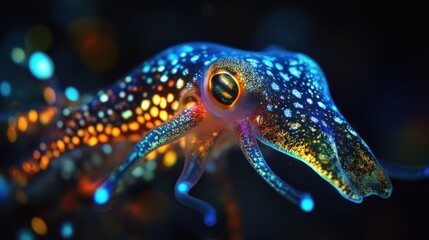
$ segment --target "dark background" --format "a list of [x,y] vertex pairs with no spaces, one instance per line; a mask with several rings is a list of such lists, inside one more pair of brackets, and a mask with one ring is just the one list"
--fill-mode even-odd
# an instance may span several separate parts
[[[355,3],[316,1],[263,1],[258,3],[206,1],[197,2],[181,1],[170,2],[154,1],[149,4],[137,1],[90,1],[86,0],[66,1],[15,1],[1,0],[0,6],[0,81],[7,80],[12,84],[12,94],[8,97],[0,97],[2,112],[13,111],[17,106],[41,102],[41,92],[36,90],[40,82],[32,77],[26,68],[14,64],[10,56],[11,48],[20,47],[28,54],[36,50],[42,50],[49,54],[55,63],[58,85],[62,87],[73,85],[82,92],[92,92],[111,83],[144,60],[172,45],[189,41],[209,41],[247,50],[258,50],[272,44],[309,55],[320,64],[327,77],[332,95],[339,109],[380,159],[412,166],[429,165],[429,8],[412,2],[363,2]],[[180,172],[181,164],[161,173],[151,182],[132,185],[119,199],[123,203],[107,212],[91,208],[90,200],[83,198],[80,208],[71,211],[62,209],[56,202],[62,194],[28,206],[12,205],[1,208],[2,231],[13,238],[23,229],[31,231],[30,220],[33,216],[42,216],[48,224],[48,238],[59,238],[60,223],[67,220],[73,222],[75,238],[151,239],[164,238],[213,239],[236,238],[253,239],[267,238],[294,239],[416,239],[426,237],[429,220],[429,181],[403,181],[393,180],[394,194],[387,200],[375,197],[366,198],[362,204],[354,204],[344,199],[331,187],[304,165],[283,155],[263,148],[271,167],[287,181],[298,188],[312,193],[316,201],[316,208],[311,214],[304,213],[270,189],[248,165],[238,149],[234,149],[222,156],[235,203],[240,214],[239,222],[232,226],[231,220],[222,210],[227,208],[217,196],[224,186],[206,175],[192,193],[215,203],[220,213],[220,222],[213,228],[205,228],[198,213],[177,203],[173,195],[173,186]],[[140,202],[155,209],[168,206],[156,220],[134,218],[121,211],[120,207]],[[2,161],[9,161],[19,149],[9,149],[2,135]],[[149,198],[158,204],[147,204],[145,188],[157,193]],[[62,187],[74,188],[73,182],[62,181]],[[41,23],[48,32],[33,29]],[[166,205],[159,204],[158,197],[166,201]]]

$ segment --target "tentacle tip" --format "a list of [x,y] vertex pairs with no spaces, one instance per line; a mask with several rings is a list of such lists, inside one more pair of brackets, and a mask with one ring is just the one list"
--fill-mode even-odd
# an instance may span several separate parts
[[98,205],[102,205],[108,202],[110,198],[110,194],[108,190],[105,186],[101,186],[103,187],[99,187],[95,192],[93,198],[94,196],[94,200]]
[[181,193],[186,193],[188,192],[190,188],[190,184],[186,182],[182,182],[178,183],[176,187],[178,192]]
[[311,196],[312,195],[306,194],[302,197],[302,198],[300,202],[300,206],[303,211],[307,212],[311,212],[314,208],[314,201]]
[[210,227],[215,225],[217,221],[217,218],[215,213],[213,212],[210,213],[207,213],[204,217],[204,224],[205,222],[206,226],[209,226]]

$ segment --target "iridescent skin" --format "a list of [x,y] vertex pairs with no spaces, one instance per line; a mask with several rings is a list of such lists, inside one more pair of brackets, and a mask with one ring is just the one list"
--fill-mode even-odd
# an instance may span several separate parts
[[[189,190],[195,185],[203,173],[208,161],[224,148],[234,144],[238,144],[246,158],[259,175],[280,194],[306,211],[312,211],[314,204],[310,194],[299,192],[282,180],[269,168],[258,146],[259,142],[304,162],[339,191],[342,196],[351,201],[358,203],[366,196],[373,194],[386,198],[390,196],[392,189],[389,179],[368,147],[337,109],[330,95],[324,74],[317,64],[305,55],[276,49],[263,52],[249,52],[209,43],[189,43],[169,48],[144,63],[107,90],[99,92],[90,102],[76,109],[65,109],[57,123],[57,128],[46,142],[41,144],[32,157],[19,168],[12,169],[12,175],[16,177],[30,175],[47,167],[50,160],[81,145],[94,146],[101,143],[129,139],[140,139],[132,151],[97,190],[94,196],[97,203],[102,204],[108,200],[115,190],[119,180],[139,163],[145,163],[145,158],[151,151],[182,138],[185,142],[184,152],[186,157],[184,168],[175,188],[177,199],[184,204],[202,212],[206,225],[213,225],[216,221],[215,209],[207,203],[188,195]],[[219,74],[226,74],[226,82],[211,80]],[[215,85],[222,84],[216,91],[223,96],[214,97]]]

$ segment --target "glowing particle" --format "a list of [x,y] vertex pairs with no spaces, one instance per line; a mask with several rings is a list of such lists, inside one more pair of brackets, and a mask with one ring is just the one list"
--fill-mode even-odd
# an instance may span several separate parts
[[288,75],[282,72],[279,73],[282,78],[286,81],[289,81],[289,79]]
[[141,102],[141,106],[142,110],[146,111],[149,107],[150,105],[150,101],[146,99]]
[[112,152],[112,148],[110,144],[104,144],[102,147],[102,149],[103,153],[107,154],[111,154]]
[[312,122],[317,123],[319,120],[316,118],[312,116],[311,115],[310,119]]
[[160,77],[160,81],[163,82],[169,81],[168,80],[168,76],[167,75],[163,75]]
[[279,71],[283,70],[283,66],[279,63],[276,63],[275,66]]
[[94,195],[94,200],[97,204],[102,205],[108,202],[109,198],[110,198],[108,190],[104,187],[101,187],[97,189]]
[[273,110],[273,106],[271,105],[267,105],[267,107],[266,107],[268,111],[272,112],[271,111]]
[[149,64],[145,64],[144,68],[143,66],[143,71],[144,73],[148,73],[150,69],[150,65]]
[[9,194],[9,186],[6,180],[3,176],[0,176],[0,200],[5,199]]
[[307,102],[310,104],[314,103],[313,102],[310,98],[307,98]]
[[70,222],[66,221],[68,222],[64,222],[61,227],[61,234],[63,238],[71,238],[73,235],[73,226]]
[[21,115],[18,119],[18,128],[21,132],[25,132],[26,131],[28,127],[28,123],[26,118],[22,116]]
[[152,103],[155,105],[159,105],[160,103],[161,98],[160,97],[158,94],[155,94],[152,98]]
[[208,226],[213,226],[217,221],[215,213],[210,212],[208,213],[204,216],[204,223]]
[[136,122],[132,122],[128,124],[130,126],[128,126],[131,131],[137,131],[139,128],[139,124]]
[[168,119],[168,115],[167,111],[164,110],[160,111],[159,116],[159,117],[162,121],[166,121]]
[[338,124],[342,124],[343,122],[343,120],[342,119],[338,117],[334,117],[334,121],[338,123]]
[[326,109],[325,103],[324,105],[323,103],[319,101],[317,104],[319,105],[319,107],[323,108],[321,109]]
[[303,106],[303,105],[297,102],[294,102],[293,104],[295,108],[301,108],[302,110]]
[[29,121],[34,123],[35,122],[36,122],[38,118],[38,114],[36,110],[33,109],[29,111],[28,114],[28,119]]
[[201,57],[198,55],[193,56],[190,60],[191,60],[192,63],[193,61],[194,63]]
[[14,143],[17,139],[17,133],[15,128],[13,128],[9,127],[7,130],[7,137],[9,141],[9,142]]
[[143,168],[139,166],[140,167],[137,167],[131,172],[132,176],[136,177],[137,178],[143,176],[144,172],[144,169]]
[[101,94],[99,99],[101,100],[99,101],[103,103],[108,101],[109,100],[109,96],[107,94],[103,93],[104,94]]
[[39,217],[33,217],[31,221],[31,224],[33,231],[39,235],[46,235],[48,230],[47,226],[43,219]]
[[120,129],[116,127],[115,126],[112,130],[112,136],[114,137],[118,137],[121,133]]
[[73,101],[73,102],[78,100],[79,98],[79,91],[74,87],[70,86],[65,89],[65,95],[68,100]]
[[12,89],[10,83],[7,81],[2,81],[0,84],[0,92],[1,96],[6,97],[8,97],[11,93]]
[[17,234],[17,239],[20,240],[33,240],[35,239],[33,233],[29,230],[25,229],[21,229]]
[[167,96],[167,102],[170,103],[174,100],[174,95],[171,93],[170,92]]
[[91,137],[88,141],[88,145],[91,146],[95,146],[98,142],[97,138],[95,137]]
[[292,94],[298,98],[301,98],[301,92],[297,91],[299,90],[293,89],[292,92]]
[[14,63],[19,64],[23,63],[25,59],[25,54],[24,50],[18,47],[14,47],[11,52],[11,57]]
[[290,118],[292,115],[292,111],[289,109],[284,109],[284,113],[285,117]]
[[171,150],[170,150],[166,152],[163,159],[163,163],[166,167],[170,167],[174,165],[176,163],[177,159],[177,155],[175,151]]
[[274,67],[273,66],[272,62],[267,59],[264,59],[263,62],[266,66],[270,67]]
[[154,108],[153,106],[150,110],[150,115],[155,118],[156,117],[157,117],[159,113],[159,109],[158,108],[154,106]]
[[130,76],[126,76],[124,80],[126,81],[124,82],[130,83],[132,79],[132,77]]
[[295,67],[290,67],[289,69],[289,73],[298,78],[300,77],[301,72]]
[[48,104],[52,104],[55,103],[56,99],[56,94],[54,90],[50,87],[45,87],[43,91],[43,95],[45,100]]
[[308,212],[312,211],[314,207],[314,202],[310,195],[306,194],[307,195],[304,195],[300,202],[300,206],[303,211]]
[[49,56],[42,52],[37,51],[39,52],[34,52],[30,57],[28,66],[30,71],[33,75],[35,77],[41,80],[45,80],[51,78],[54,72],[54,65],[52,61]]
[[188,183],[184,182],[182,182],[177,185],[177,190],[181,193],[187,193],[189,189],[189,187],[190,187]]
[[176,83],[176,88],[178,89],[182,89],[183,88],[185,83],[183,79],[179,78]]
[[128,109],[128,110],[123,111],[121,114],[121,115],[123,119],[127,119],[131,117],[132,117],[133,113],[132,111]]
[[274,82],[271,83],[271,88],[276,91],[279,91],[279,86]]

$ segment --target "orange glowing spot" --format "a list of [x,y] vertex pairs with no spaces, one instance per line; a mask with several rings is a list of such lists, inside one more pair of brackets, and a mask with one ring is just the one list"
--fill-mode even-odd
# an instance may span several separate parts
[[157,153],[160,153],[161,154],[165,152],[170,146],[171,145],[165,145],[163,146],[162,146],[156,149]]
[[60,152],[57,150],[53,150],[52,154],[54,158],[55,157],[56,158],[60,156]]
[[108,141],[108,139],[107,135],[103,134],[100,134],[98,138],[101,143],[104,143]]
[[80,141],[79,137],[75,136],[72,138],[72,143],[76,145],[77,145],[81,142]]
[[59,140],[57,141],[57,145],[58,149],[62,152],[65,151],[65,143],[63,141]]
[[138,115],[137,120],[140,124],[143,124],[145,121],[143,116],[139,116]]
[[144,116],[144,117],[146,121],[150,121],[151,117],[149,113],[145,113]]
[[69,143],[70,142],[70,138],[67,136],[66,135],[63,139],[63,140],[65,143]]
[[48,124],[50,122],[51,118],[50,114],[47,112],[42,112],[40,115],[40,123],[44,125]]
[[9,141],[9,142],[14,143],[17,139],[17,133],[15,129],[16,128],[12,128],[10,126],[7,130],[7,137]]
[[42,156],[41,160],[40,161],[40,166],[43,170],[44,169],[48,166],[50,160],[49,157],[45,156]]
[[129,136],[128,139],[128,140],[132,142],[136,142],[141,139],[141,135],[137,134],[133,134]]
[[158,108],[154,106],[154,107],[151,108],[150,111],[151,116],[155,118],[156,117],[157,117],[159,113],[159,109]]
[[90,134],[94,134],[95,132],[95,130],[94,125],[93,127],[92,125],[88,127],[88,131]]
[[97,133],[98,132],[102,132],[104,128],[104,127],[102,123],[98,123],[96,126]]
[[77,134],[79,137],[83,137],[84,135],[84,130],[83,129],[79,129],[77,132]]
[[179,106],[179,104],[177,100],[173,102],[172,105],[171,104],[173,110],[177,110]]
[[74,145],[71,143],[70,142],[67,146],[69,150],[73,150],[74,149]]
[[23,164],[22,167],[23,170],[28,173],[29,172],[31,171],[31,164],[28,162],[27,162]]
[[167,99],[164,97],[162,97],[160,103],[160,108],[165,109],[167,105]]
[[47,226],[43,219],[39,217],[33,217],[31,221],[31,224],[33,231],[39,235],[46,235],[48,230]]
[[171,150],[170,150],[166,152],[163,159],[163,163],[166,167],[170,167],[174,165],[176,163],[177,159],[177,155],[175,151]]
[[136,107],[135,109],[135,113],[138,115],[142,115],[143,113],[143,111],[141,107]]
[[167,87],[173,87],[175,84],[176,83],[172,80],[170,80],[167,85],[169,86]]
[[160,101],[160,96],[157,94],[155,94],[152,98],[152,103],[155,105],[159,105]]
[[141,107],[143,111],[147,111],[145,110],[149,109],[150,103],[150,101],[146,99],[141,102]]
[[41,153],[37,150],[36,149],[33,153],[33,158],[35,159],[39,159],[41,157]]
[[161,85],[160,85],[157,87],[157,91],[160,92],[163,90],[163,86]]
[[159,117],[162,121],[166,121],[168,119],[168,115],[167,111],[164,110],[160,111],[159,116]]
[[170,103],[174,100],[174,95],[171,93],[170,92],[167,96],[167,102]]
[[127,132],[128,131],[128,127],[127,124],[123,123],[121,126],[121,130],[124,132]]
[[88,144],[90,146],[95,146],[98,142],[97,138],[95,137],[91,137],[90,139],[89,137]]
[[156,159],[157,153],[156,151],[153,151],[149,153],[146,158],[148,161],[153,160],[155,157]]
[[84,176],[80,178],[78,185],[79,192],[87,196],[92,196],[99,185],[99,183],[89,179],[87,176]]
[[151,122],[146,122],[146,126],[148,129],[152,129],[154,126],[155,125]]
[[121,133],[120,129],[116,127],[115,126],[112,130],[112,136],[114,137],[118,137]]
[[45,100],[48,104],[52,104],[55,103],[56,97],[55,91],[50,87],[46,87],[43,92],[43,95]]
[[109,125],[107,125],[104,131],[107,135],[110,135],[112,132],[112,127]]
[[158,126],[162,124],[162,121],[161,121],[157,119],[157,120],[154,121],[155,126]]
[[26,131],[28,127],[28,123],[26,118],[24,116],[20,116],[18,119],[18,128],[21,132],[25,132]]
[[139,124],[136,122],[132,122],[131,124],[130,122],[128,126],[131,131],[135,131],[139,129]]
[[35,122],[38,120],[38,114],[36,110],[33,109],[28,112],[28,117],[29,121],[34,123]]

